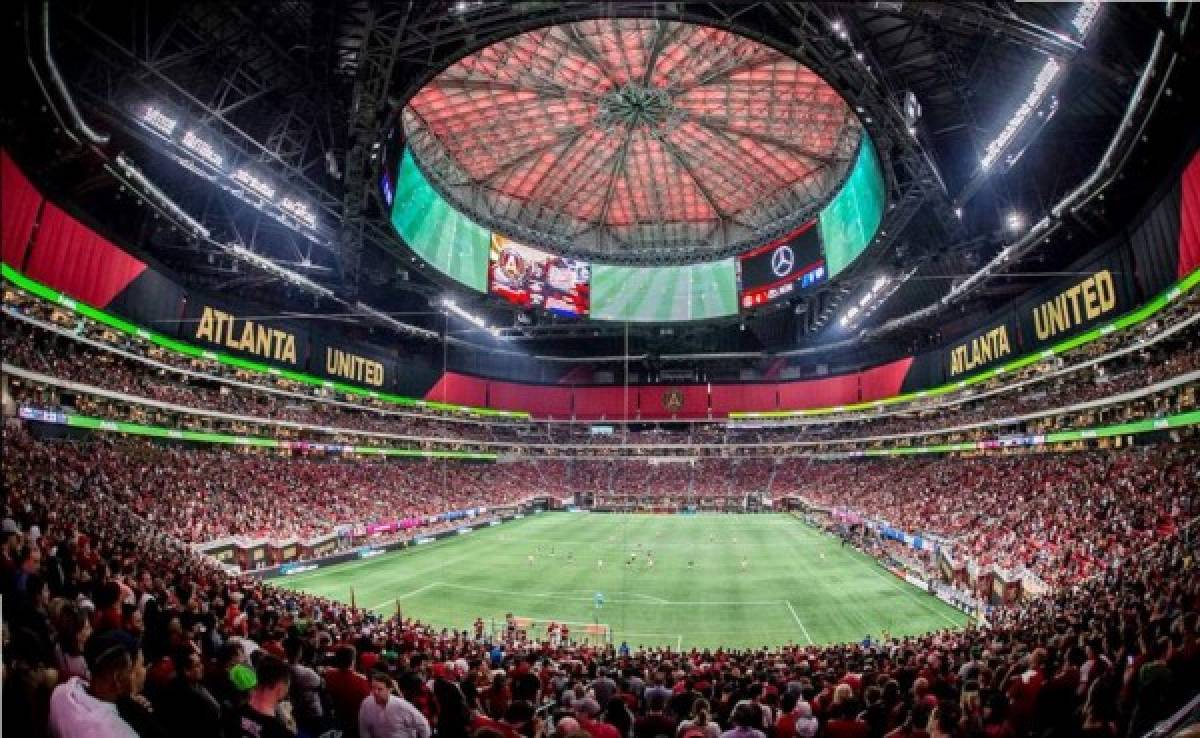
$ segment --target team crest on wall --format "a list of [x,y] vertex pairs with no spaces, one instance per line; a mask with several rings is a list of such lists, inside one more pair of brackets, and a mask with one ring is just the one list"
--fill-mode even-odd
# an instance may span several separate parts
[[684,403],[684,399],[682,391],[678,389],[667,391],[662,397],[662,404],[665,409],[673,413],[677,412],[682,409]]

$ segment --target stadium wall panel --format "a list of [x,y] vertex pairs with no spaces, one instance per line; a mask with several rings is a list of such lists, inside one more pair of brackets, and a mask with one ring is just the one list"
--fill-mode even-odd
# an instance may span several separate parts
[[886,364],[863,371],[858,373],[860,388],[860,401],[870,401],[886,398],[900,393],[905,378],[914,362],[914,357],[907,357]]
[[769,385],[747,384],[743,385],[712,385],[712,410],[714,415],[720,417],[732,411],[744,410],[749,411],[769,411],[778,409],[779,405],[778,392],[778,386],[773,384]]
[[943,369],[945,365],[943,352],[939,350],[920,353],[914,358],[903,380],[901,387],[902,394],[942,385],[946,381]]
[[[778,409],[807,409],[858,402],[859,392],[859,373],[855,373],[824,378],[778,384]],[[743,408],[732,407],[727,411],[738,411]]]
[[96,307],[106,307],[146,269],[146,264],[105,239],[55,205],[47,203],[43,208],[31,248],[26,257],[24,272],[29,276]]
[[424,395],[424,399],[431,401],[440,402],[462,404],[479,407],[486,406],[488,398],[488,380],[478,377],[451,372],[444,372]]
[[315,330],[310,332],[310,348],[308,366],[308,373],[327,378],[382,390],[394,390],[397,383],[397,358],[394,352],[362,343],[349,344],[325,333]]
[[1133,258],[1140,298],[1144,300],[1165,289],[1200,266],[1200,155],[1195,155],[1182,169],[1179,176],[1170,178],[1168,185],[1153,196],[1151,203],[1142,210],[1127,233],[1128,248]]
[[1128,248],[1119,248],[1128,242],[1121,241],[1118,247],[1068,270],[1069,276],[1063,277],[1017,302],[1015,310],[1019,323],[1022,354],[1047,347],[1121,315],[1140,304],[1132,260]]
[[114,296],[111,302],[103,307],[137,324],[165,334],[176,335],[187,295],[184,289],[160,271],[148,266],[124,289]]
[[[618,420],[624,417],[635,418],[637,414],[637,395],[636,388],[629,388],[628,393],[624,387],[581,387],[573,389],[575,416],[580,418]],[[535,389],[527,385],[526,390]]]
[[178,323],[177,336],[184,340],[209,349],[233,354],[298,371],[305,371],[308,367],[310,333],[305,325],[265,317],[262,311],[248,304],[203,294],[191,294],[185,303],[182,319]]
[[572,391],[568,388],[549,386],[532,386],[514,383],[493,381],[488,383],[488,406],[495,409],[510,410],[523,410],[540,417],[567,418],[571,417]]
[[997,320],[958,339],[936,353],[940,356],[940,365],[936,373],[936,379],[944,381],[956,381],[979,371],[1006,363],[1022,353],[1020,330],[1015,311],[1010,308],[1002,311]]
[[644,419],[701,418],[708,417],[709,401],[707,386],[703,385],[675,385],[673,386],[639,386],[637,390],[639,416]]
[[4,262],[23,270],[25,257],[39,213],[44,201],[40,193],[17,166],[6,151],[0,150],[0,255]]
[[1200,267],[1200,155],[1196,155],[1190,162],[1181,179],[1179,258],[1176,273],[1177,278],[1182,278]]

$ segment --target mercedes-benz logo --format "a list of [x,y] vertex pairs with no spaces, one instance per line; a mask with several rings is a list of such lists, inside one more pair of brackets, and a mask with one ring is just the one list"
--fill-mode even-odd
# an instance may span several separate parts
[[794,267],[795,258],[794,253],[791,247],[787,245],[782,245],[773,252],[771,259],[771,267],[774,274],[778,277],[784,277],[791,273]]

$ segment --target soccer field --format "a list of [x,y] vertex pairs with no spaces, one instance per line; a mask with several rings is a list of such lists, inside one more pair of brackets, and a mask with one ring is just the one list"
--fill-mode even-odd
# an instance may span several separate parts
[[[567,622],[579,636],[588,624],[608,625],[614,644],[683,647],[742,647],[858,641],[866,635],[909,635],[965,625],[966,615],[892,575],[866,556],[789,515],[641,515],[546,513],[397,552],[273,580],[278,585],[348,601],[353,587],[356,603],[387,615],[395,612],[397,599],[404,614],[437,625],[467,629],[478,615],[493,627],[509,612],[538,622],[533,632],[543,636],[546,621]],[[604,602],[597,608],[594,594],[602,593]],[[636,563],[627,563],[636,551]]]

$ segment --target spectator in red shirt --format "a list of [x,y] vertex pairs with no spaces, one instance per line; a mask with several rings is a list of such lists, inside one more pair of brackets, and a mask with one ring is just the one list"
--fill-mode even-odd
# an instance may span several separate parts
[[837,700],[835,695],[835,704],[831,706],[830,711],[831,719],[826,722],[824,735],[828,738],[868,738],[869,730],[868,724],[857,717],[857,703],[851,698]]
[[596,719],[601,714],[601,709],[597,701],[591,698],[585,698],[574,703],[575,715],[582,729],[588,733],[593,738],[620,738],[618,732],[614,726]]
[[330,697],[336,723],[343,731],[345,738],[355,738],[358,734],[358,712],[363,700],[369,696],[371,691],[369,680],[363,675],[354,670],[356,651],[353,646],[343,645],[336,650],[333,659],[333,667],[324,674],[326,689]]

